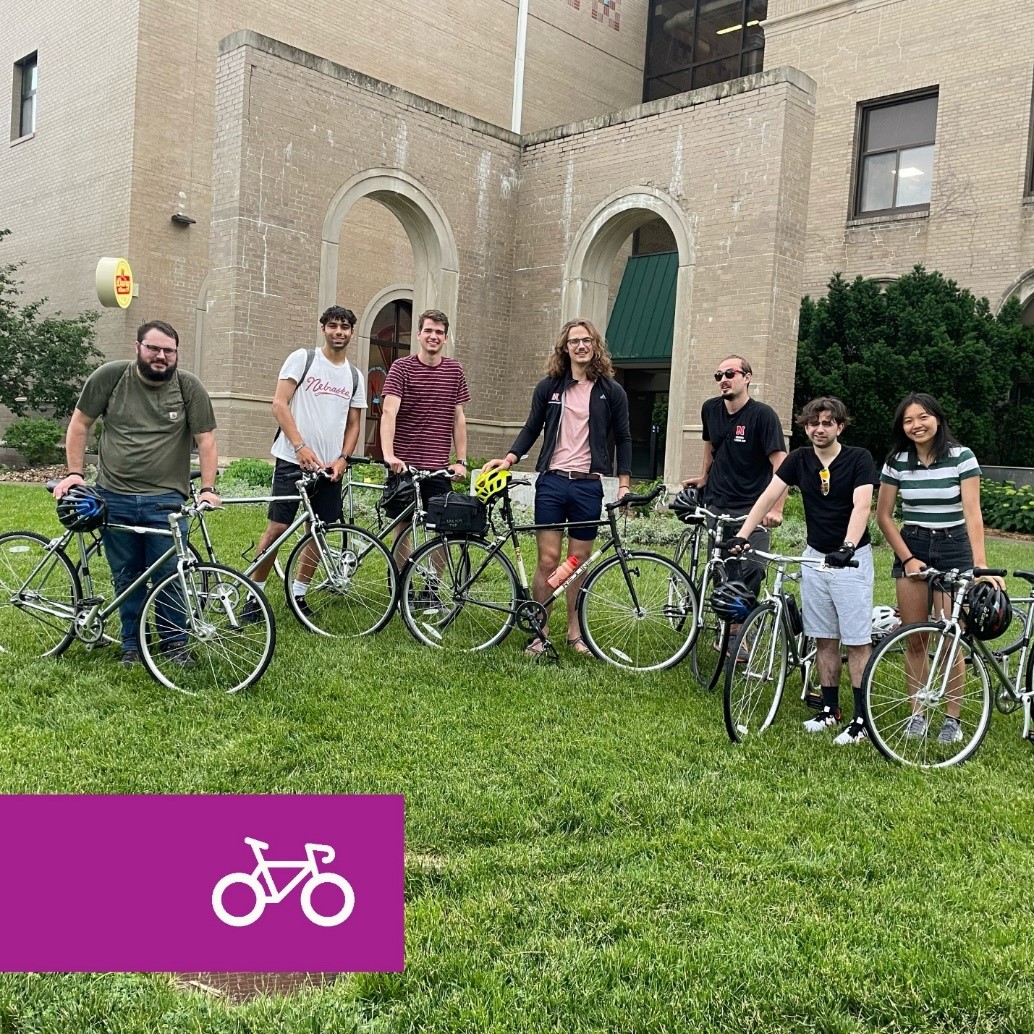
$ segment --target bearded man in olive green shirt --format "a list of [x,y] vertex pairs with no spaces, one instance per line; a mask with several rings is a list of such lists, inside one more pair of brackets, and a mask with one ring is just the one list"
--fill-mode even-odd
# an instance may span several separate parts
[[[202,482],[201,500],[215,506],[221,501],[213,488],[217,471],[216,422],[210,398],[197,376],[178,369],[178,333],[164,321],[151,321],[138,328],[135,361],[108,362],[93,372],[84,386],[66,434],[66,452],[69,474],[56,486],[55,495],[58,499],[74,485],[83,483],[83,464],[89,431],[97,418],[103,418],[97,487],[106,502],[109,522],[167,529],[169,512],[183,503],[189,492],[191,444],[196,441]],[[105,528],[102,534],[117,593],[127,587],[169,547],[168,537],[139,534]],[[139,623],[146,587],[139,588],[120,607],[123,666],[131,666],[139,661]],[[185,665],[194,663],[184,648],[185,637],[174,634],[162,645],[172,658]],[[153,576],[157,581],[176,571],[174,557]]]

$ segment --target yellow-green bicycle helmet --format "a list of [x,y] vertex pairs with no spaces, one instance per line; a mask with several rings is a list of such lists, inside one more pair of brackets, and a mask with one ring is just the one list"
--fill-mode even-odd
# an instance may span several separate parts
[[474,486],[476,495],[481,502],[486,504],[501,493],[505,488],[511,476],[510,470],[501,468],[491,471],[482,471],[475,480]]

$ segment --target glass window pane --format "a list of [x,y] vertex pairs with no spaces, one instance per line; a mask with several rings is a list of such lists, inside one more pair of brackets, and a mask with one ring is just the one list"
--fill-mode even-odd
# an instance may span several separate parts
[[408,347],[411,342],[412,325],[413,321],[412,303],[408,301],[400,301],[398,304],[398,335],[397,340]]
[[932,143],[935,139],[937,96],[869,109],[866,116],[867,126],[865,152],[902,148],[917,144]]
[[706,3],[702,5],[697,25],[695,56],[694,60],[698,62],[716,59],[738,53],[742,47],[743,29],[743,0],[727,0],[723,3]]
[[902,207],[929,203],[931,193],[934,146],[905,149],[901,151],[897,175],[897,194],[894,207]]
[[389,342],[395,339],[395,307],[392,303],[380,309],[373,322],[370,334],[371,340],[384,341]]
[[739,76],[739,60],[738,56],[696,67],[693,74],[693,89],[697,89],[711,85],[726,82]]
[[655,6],[651,24],[650,41],[646,64],[647,76],[654,76],[688,66],[693,59],[693,33],[695,14],[695,0],[672,0]]
[[872,156],[864,160],[862,168],[862,180],[860,209],[862,213],[891,209],[894,205],[895,170],[897,154],[895,153]]
[[764,49],[754,50],[746,51],[742,56],[741,75],[745,76],[763,71],[763,67]]
[[24,136],[34,132],[35,128],[36,97],[34,96],[23,101],[21,107],[20,136]]

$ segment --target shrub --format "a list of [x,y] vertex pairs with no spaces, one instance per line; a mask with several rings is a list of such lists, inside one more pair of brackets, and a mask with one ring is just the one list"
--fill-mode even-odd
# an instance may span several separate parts
[[44,418],[36,419],[27,418],[14,421],[5,431],[5,443],[20,452],[30,465],[45,465],[59,462],[62,457],[58,445],[64,434],[63,427],[53,420]]
[[1018,486],[1013,482],[1003,483],[981,479],[981,508],[985,524],[989,527],[1003,531],[1029,534],[1034,533],[1034,490],[1029,486]]
[[268,488],[272,481],[273,465],[265,460],[249,458],[236,459],[228,465],[224,474],[227,479],[256,488]]

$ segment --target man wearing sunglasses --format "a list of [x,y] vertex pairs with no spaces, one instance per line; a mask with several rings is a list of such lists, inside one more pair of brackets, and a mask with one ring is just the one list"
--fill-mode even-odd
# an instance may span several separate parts
[[[862,744],[867,738],[861,703],[861,677],[871,651],[871,622],[874,572],[868,521],[878,477],[871,454],[864,448],[843,445],[839,439],[850,419],[843,401],[833,397],[821,397],[806,403],[796,421],[808,436],[811,445],[794,449],[780,466],[770,484],[753,507],[738,535],[725,544],[732,554],[748,549],[747,537],[792,484],[800,487],[808,535],[804,555],[823,559],[832,572],[803,565],[801,590],[805,634],[817,640],[817,666],[823,697],[821,710],[804,724],[805,731],[817,733],[840,727],[839,686],[841,671],[841,642],[846,647],[849,671],[854,691],[854,719],[833,741],[838,745]],[[846,566],[856,560],[857,567]]]
[[[753,375],[750,363],[740,355],[729,355],[720,362],[714,375],[719,395],[704,402],[701,412],[704,451],[701,475],[684,483],[702,488],[704,504],[714,512],[735,516],[746,515],[768,486],[775,471],[786,457],[785,440],[778,416],[770,406],[750,397],[748,388]],[[755,528],[750,540],[752,548],[769,549],[769,528],[781,525],[784,498],[780,497]],[[744,581],[756,594],[760,588],[764,569],[756,562],[729,565],[728,576]]]
[[[66,432],[66,456],[69,473],[54,489],[58,499],[74,485],[84,483],[84,460],[90,429],[98,418],[103,418],[97,488],[107,504],[108,518],[113,523],[168,529],[169,508],[180,506],[188,494],[192,444],[196,443],[202,483],[200,499],[214,506],[220,503],[214,487],[217,470],[216,422],[210,397],[196,375],[178,370],[179,338],[175,329],[163,320],[144,323],[137,331],[135,360],[108,362],[96,369],[86,381]],[[123,590],[169,547],[169,538],[104,529],[101,535],[117,592]],[[146,587],[141,588],[121,605],[122,665],[129,667],[139,662],[138,626]],[[164,645],[172,660],[189,667],[194,663],[184,646],[185,634],[182,640],[173,635]],[[159,579],[176,571],[175,557],[154,576]]]

